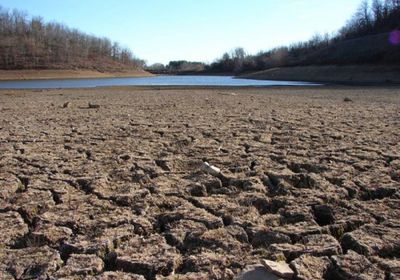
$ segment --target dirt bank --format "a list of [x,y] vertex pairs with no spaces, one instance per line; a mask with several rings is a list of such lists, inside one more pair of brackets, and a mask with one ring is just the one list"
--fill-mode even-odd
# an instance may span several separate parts
[[373,84],[396,83],[400,83],[400,67],[396,66],[365,66],[311,66],[299,67],[275,68],[267,70],[244,75],[240,76],[240,78],[244,78],[266,80],[278,80],[299,81],[322,82],[334,83],[353,84]]
[[25,80],[48,79],[68,79],[91,78],[101,78],[124,77],[139,77],[152,76],[152,74],[148,72],[140,70],[136,71],[107,72],[103,72],[86,70],[0,70],[0,80]]
[[[255,272],[252,264],[260,264],[261,258],[288,262],[297,279],[362,279],[399,279],[400,161],[400,97],[398,88],[347,87],[247,89],[145,88],[119,87],[115,88],[54,90],[0,90],[0,274],[6,279],[60,278],[113,279],[231,279],[245,268],[248,276]],[[204,161],[220,169],[222,173],[205,174]]]

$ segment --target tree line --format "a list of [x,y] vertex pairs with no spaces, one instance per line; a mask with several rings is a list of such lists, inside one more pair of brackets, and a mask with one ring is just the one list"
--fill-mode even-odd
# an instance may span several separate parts
[[195,73],[202,72],[206,70],[206,64],[202,62],[194,62],[183,60],[179,60],[177,61],[171,61],[167,64],[165,65],[161,63],[156,63],[146,67],[146,71],[147,70],[154,73]]
[[91,35],[86,34],[76,29],[72,29],[62,24],[51,22],[46,24],[41,17],[28,17],[25,13],[15,10],[10,12],[0,6],[0,69],[82,69],[111,70],[138,69],[143,67],[144,61],[136,58],[130,50],[126,48],[122,48],[117,42],[113,42],[107,38],[101,38]]
[[214,62],[206,66],[205,71],[210,72],[230,72],[239,73],[251,71],[258,71],[276,67],[311,65],[346,64],[357,64],[361,63],[382,64],[396,64],[400,63],[400,46],[396,46],[390,45],[388,38],[388,33],[396,30],[400,33],[400,0],[374,0],[370,1],[364,0],[347,24],[334,35],[315,35],[309,41],[295,43],[289,46],[275,48],[271,50],[252,55],[246,54],[243,48],[237,48],[230,52],[224,54]]

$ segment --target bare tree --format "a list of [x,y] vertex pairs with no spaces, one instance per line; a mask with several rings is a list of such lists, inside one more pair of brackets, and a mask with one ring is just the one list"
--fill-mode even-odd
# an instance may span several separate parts
[[34,17],[30,19],[26,14],[15,10],[10,12],[0,7],[0,69],[48,68],[128,68],[139,68],[143,67],[144,62],[136,58],[129,49],[121,48],[118,43],[114,43],[106,38],[100,38],[83,33],[75,29],[71,29],[61,24],[55,23],[44,23],[43,19],[39,17]]

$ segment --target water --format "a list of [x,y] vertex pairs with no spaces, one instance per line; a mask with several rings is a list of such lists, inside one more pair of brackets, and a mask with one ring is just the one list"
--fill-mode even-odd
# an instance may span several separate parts
[[156,76],[152,77],[122,78],[104,78],[82,79],[60,79],[48,80],[0,81],[0,89],[27,89],[50,88],[86,88],[110,86],[232,86],[236,87],[251,86],[314,86],[319,85],[314,83],[290,81],[253,80],[247,79],[237,79],[231,76]]

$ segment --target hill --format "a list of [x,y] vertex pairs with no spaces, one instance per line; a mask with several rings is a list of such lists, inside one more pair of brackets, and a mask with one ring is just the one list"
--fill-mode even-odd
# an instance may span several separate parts
[[129,49],[123,48],[117,43],[107,38],[101,38],[81,32],[58,23],[45,23],[41,17],[29,17],[24,13],[17,11],[10,12],[0,7],[0,69],[5,70],[39,69],[70,70],[84,69],[104,72],[111,71],[129,71],[142,69],[144,61],[137,59]]
[[[382,71],[386,73],[392,71],[393,67],[400,64],[400,1],[394,0],[373,0],[371,4],[367,1],[363,1],[359,8],[347,24],[334,35],[316,35],[308,41],[296,43],[289,46],[280,47],[253,55],[246,54],[242,48],[238,48],[231,52],[224,55],[206,68],[208,72],[229,72],[239,74],[266,70],[262,76],[259,72],[256,77],[271,77],[271,73],[276,74],[285,72],[284,76],[289,75],[288,66],[297,68],[289,73],[296,73],[301,67],[308,66],[306,73],[314,72],[317,66],[349,66],[331,68],[344,73],[356,65],[358,70],[365,68],[362,72],[369,72],[373,69],[390,69]],[[298,74],[303,77],[305,73],[300,72]],[[325,67],[323,73],[330,67]],[[283,68],[278,72],[276,68]]]

